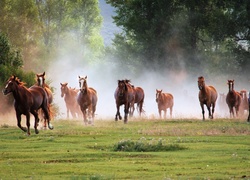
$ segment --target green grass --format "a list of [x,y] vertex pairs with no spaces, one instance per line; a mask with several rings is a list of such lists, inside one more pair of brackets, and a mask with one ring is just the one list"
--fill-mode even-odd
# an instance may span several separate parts
[[[250,178],[250,124],[240,120],[219,119],[211,121],[205,121],[186,119],[166,121],[160,120],[133,119],[126,125],[121,121],[116,122],[113,120],[96,120],[94,127],[90,126],[84,126],[82,121],[62,120],[57,120],[53,122],[55,130],[41,130],[37,136],[32,128],[30,137],[26,135],[19,128],[5,124],[0,127],[0,179],[70,179],[74,180],[83,179],[157,179],[231,179]],[[124,150],[125,145],[130,148]]]

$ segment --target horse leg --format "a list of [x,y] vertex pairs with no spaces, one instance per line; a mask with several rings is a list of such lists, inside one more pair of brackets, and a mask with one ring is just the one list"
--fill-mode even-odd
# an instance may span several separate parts
[[129,103],[125,103],[124,108],[124,123],[126,124],[128,120],[129,108]]
[[83,119],[86,126],[87,124],[87,114],[86,109],[82,108],[81,108],[83,116]]
[[25,132],[27,132],[27,128],[21,126],[21,114],[17,113],[16,114],[17,122],[17,126],[22,130]]
[[38,114],[36,111],[31,111],[31,112],[35,118],[34,129],[35,129],[35,133],[38,134],[39,132],[37,128],[39,123],[39,119]]
[[209,115],[208,117],[211,119],[213,119],[211,113],[211,105],[207,105],[206,104]]
[[167,113],[167,109],[165,109],[164,112],[164,119],[166,119]]
[[53,128],[54,128],[52,124],[50,122],[50,108],[48,105],[47,108],[43,105],[42,108],[45,118],[45,123],[47,121],[48,126],[51,131]]
[[26,116],[26,121],[27,131],[27,135],[30,135],[30,113],[27,113]]
[[170,117],[172,120],[172,113],[173,107],[170,107]]
[[117,112],[115,118],[116,122],[118,120],[117,115],[119,118],[119,120],[122,120],[122,118],[120,114],[120,105],[117,105]]
[[248,117],[247,122],[250,122],[250,102],[249,104],[249,108],[248,115],[249,113]]
[[213,103],[212,106],[212,114],[211,119],[213,119],[213,117],[215,109],[215,103]]
[[160,119],[162,118],[161,115],[161,110],[159,108],[158,111]]
[[205,115],[204,117],[205,112],[204,109],[204,105],[205,104],[201,103],[200,104],[202,110],[203,120],[205,120]]

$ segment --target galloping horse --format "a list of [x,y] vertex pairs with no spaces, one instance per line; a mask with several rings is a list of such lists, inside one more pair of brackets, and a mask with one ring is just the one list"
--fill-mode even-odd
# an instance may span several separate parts
[[239,108],[241,104],[242,99],[240,93],[236,92],[234,89],[234,80],[228,80],[228,83],[229,91],[226,97],[226,101],[228,105],[230,114],[230,117],[234,116],[234,107],[236,112],[236,117],[238,116]]
[[90,87],[88,87],[87,82],[87,76],[83,77],[80,77],[79,75],[79,82],[80,90],[77,95],[77,101],[83,114],[83,118],[86,126],[88,121],[87,118],[87,114],[89,119],[92,118],[92,122],[91,120],[89,120],[89,124],[92,124],[93,126],[95,114],[97,102],[98,98],[97,99],[97,94],[96,90]]
[[[42,109],[48,124],[49,129],[53,129],[53,127],[50,123],[50,110],[48,102],[47,94],[43,88],[37,86],[33,86],[29,88],[25,87],[23,82],[22,82],[15,76],[11,76],[7,82],[7,83],[3,91],[4,95],[6,95],[12,92],[15,102],[14,100],[14,105],[16,113],[17,123],[18,127],[28,134],[29,136],[30,134],[30,113],[34,114],[35,120],[34,126],[35,130],[35,133],[38,134],[39,132],[37,128],[39,121],[38,115],[38,111],[40,108]],[[26,116],[26,122],[27,128],[21,126],[21,116],[22,114]]]
[[[200,104],[202,111],[203,116],[203,120],[205,120],[205,116],[204,115],[205,113],[204,108],[204,104],[206,105],[209,113],[209,118],[212,119],[213,119],[213,116],[215,107],[218,94],[217,93],[216,89],[212,86],[206,86],[205,83],[205,78],[203,76],[199,76],[201,77],[198,77],[198,87],[200,91],[199,92],[199,98]],[[212,114],[211,111],[211,107],[212,109]]]
[[[51,105],[53,101],[53,94],[50,88],[45,82],[45,72],[44,72],[40,74],[36,74],[37,80],[36,85],[42,87],[45,91],[47,94],[49,104],[51,107]],[[46,128],[46,122],[44,119],[44,128]]]
[[[140,87],[135,87],[134,89],[135,95],[135,99],[134,103],[138,104],[137,105],[137,108],[139,112],[140,117],[143,111],[144,112],[143,108],[144,98],[145,97],[144,90]],[[131,107],[131,114],[133,117],[134,110],[135,108],[133,107],[135,106]]]
[[68,83],[60,83],[61,87],[61,95],[62,99],[64,96],[65,105],[66,103],[67,113],[67,118],[69,118],[69,111],[74,119],[75,118],[80,115],[80,108],[77,102],[76,97],[77,99],[77,93],[80,91],[78,90],[67,87]]
[[129,108],[130,110],[129,111],[130,117],[132,117],[135,109],[134,104],[138,104],[137,105],[137,109],[139,112],[140,117],[143,111],[144,112],[143,108],[144,98],[145,97],[144,90],[140,87],[134,87],[134,85],[132,85],[130,80],[126,79],[124,81],[133,88],[134,94],[134,102],[132,102],[133,104],[130,104],[130,108]]
[[117,113],[116,111],[115,120],[117,121],[119,116],[120,121],[122,118],[120,114],[120,106],[123,105],[124,105],[124,123],[127,123],[128,119],[129,108],[134,106],[135,98],[135,94],[133,88],[133,87],[129,82],[128,84],[128,80],[118,80],[118,86],[115,91],[114,96],[116,103]]
[[164,112],[164,119],[166,119],[167,110],[169,107],[170,111],[170,116],[172,119],[172,112],[174,104],[174,98],[172,94],[168,93],[163,93],[162,90],[160,90],[156,89],[156,101],[158,106],[158,110],[160,118],[162,118],[161,113],[163,110]]

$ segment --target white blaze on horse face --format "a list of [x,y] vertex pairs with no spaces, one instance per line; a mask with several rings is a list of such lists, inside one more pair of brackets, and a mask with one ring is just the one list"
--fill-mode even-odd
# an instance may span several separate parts
[[39,77],[40,86],[43,86],[43,78],[41,77]]
[[8,88],[8,87],[11,82],[12,81],[10,81],[6,84],[5,89]]
[[83,89],[84,79],[82,77],[79,81],[79,86],[81,90]]

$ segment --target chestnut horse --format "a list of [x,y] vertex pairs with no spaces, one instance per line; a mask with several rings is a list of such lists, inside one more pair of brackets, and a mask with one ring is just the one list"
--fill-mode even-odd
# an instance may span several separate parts
[[70,112],[73,118],[79,117],[81,111],[76,99],[77,98],[77,94],[79,91],[80,90],[73,89],[67,86],[69,84],[67,83],[60,83],[61,87],[61,95],[62,99],[64,96],[65,105],[66,103],[67,113],[67,117],[69,120],[69,112]]
[[163,110],[164,114],[164,119],[166,119],[167,110],[169,107],[170,111],[170,116],[172,119],[172,112],[174,104],[174,98],[172,94],[168,93],[163,93],[162,90],[160,90],[156,89],[156,101],[158,106],[158,110],[160,118],[162,118],[161,113]]
[[[228,84],[227,82],[229,89],[229,91],[226,97],[226,101],[228,105],[230,114],[230,117],[234,117],[234,115],[236,111],[236,117],[238,117],[238,114],[242,99],[240,93],[235,91],[234,88],[234,80],[228,80]],[[235,112],[234,112],[234,108],[235,108]]]
[[[96,90],[90,87],[88,87],[87,82],[87,76],[83,77],[80,77],[79,75],[79,82],[80,90],[78,93],[77,97],[77,101],[83,114],[85,124],[86,126],[88,121],[87,119],[87,115],[89,119],[89,124],[94,124],[94,120],[96,108],[98,97],[97,99],[97,94]],[[91,119],[92,117],[92,121]]]
[[[45,72],[44,72],[40,74],[36,74],[37,80],[36,85],[42,87],[45,91],[47,94],[49,104],[51,107],[51,105],[53,101],[53,94],[50,88],[45,82]],[[44,118],[44,128],[46,128],[46,122]],[[42,115],[41,116],[42,118]]]
[[115,120],[117,121],[119,116],[120,121],[122,118],[120,114],[120,106],[123,105],[124,105],[124,123],[126,124],[128,120],[128,118],[129,108],[134,106],[135,98],[135,94],[133,88],[133,87],[129,82],[131,81],[125,80],[118,80],[118,86],[115,91],[114,96],[116,104],[117,111],[115,116]]
[[[40,87],[36,86],[31,86],[33,87],[27,88],[25,87],[23,82],[22,82],[15,76],[11,76],[7,82],[7,83],[3,91],[4,95],[6,95],[10,93],[12,93],[15,101],[14,100],[14,105],[16,113],[17,123],[18,127],[28,134],[29,136],[30,134],[30,113],[34,114],[35,120],[34,127],[35,129],[35,133],[38,134],[39,132],[37,128],[39,121],[38,114],[38,110],[41,108],[47,121],[49,129],[53,129],[53,127],[50,123],[50,110],[47,95],[44,89]],[[21,116],[22,114],[26,116],[26,124],[27,128],[21,126]]]
[[[217,93],[216,89],[212,86],[206,86],[205,83],[205,78],[203,76],[199,76],[201,77],[198,77],[198,87],[200,91],[199,92],[199,97],[200,105],[202,110],[203,120],[205,120],[205,117],[204,104],[206,105],[209,113],[209,118],[212,119],[213,119],[213,116],[215,109],[216,102],[218,94]],[[211,109],[212,107],[212,111]]]

